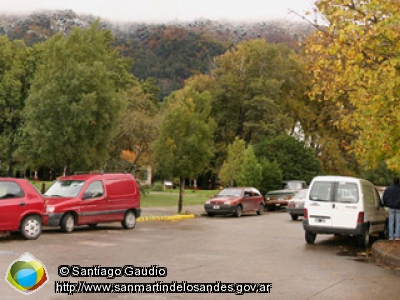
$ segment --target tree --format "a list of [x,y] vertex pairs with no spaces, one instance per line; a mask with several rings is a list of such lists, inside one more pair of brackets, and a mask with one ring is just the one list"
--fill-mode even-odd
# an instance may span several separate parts
[[255,153],[260,158],[264,157],[270,161],[276,161],[282,171],[282,180],[290,180],[299,179],[304,180],[309,183],[312,179],[314,177],[321,174],[321,169],[319,160],[315,157],[313,149],[306,146],[304,142],[300,141],[289,135],[283,135],[273,138],[267,138],[265,139],[255,146]]
[[265,195],[268,191],[277,189],[281,186],[282,176],[282,171],[279,166],[278,162],[274,160],[270,162],[269,160],[265,158],[261,158],[260,161],[261,166],[262,170],[261,180],[259,189],[262,194]]
[[393,178],[398,175],[397,173],[389,169],[388,168],[382,160],[380,163],[379,161],[378,167],[374,169],[368,168],[369,169],[364,169],[362,173],[362,178],[364,178],[369,181],[378,186],[386,186],[390,185],[393,181]]
[[211,105],[211,95],[207,92],[200,93],[194,90],[189,83],[183,89],[173,93],[166,99],[166,105],[160,125],[159,136],[155,142],[153,148],[153,155],[158,172],[162,175],[168,178],[178,177],[180,180],[180,189],[178,205],[178,213],[182,212],[183,202],[183,196],[185,179],[195,178],[207,168],[213,155],[215,121],[210,117]]
[[121,96],[127,104],[123,113],[118,121],[117,132],[113,146],[114,160],[120,161],[121,151],[127,151],[130,155],[128,171],[139,168],[143,165],[150,165],[152,161],[151,156],[151,146],[158,135],[159,119],[160,115],[158,95],[159,90],[154,84],[154,80],[150,79],[142,83],[137,83],[129,90],[121,94]]
[[305,87],[303,77],[303,68],[296,54],[284,45],[269,44],[264,40],[258,39],[239,44],[214,60],[215,66],[210,75],[196,76],[190,79],[198,92],[208,91],[213,95],[212,114],[218,125],[215,135],[216,151],[213,168],[217,171],[226,159],[229,145],[233,143],[236,137],[245,141],[246,145],[258,143],[264,136],[274,136],[295,130],[298,119],[294,118],[293,103],[304,97]]
[[235,180],[244,162],[245,156],[246,146],[244,141],[236,137],[234,142],[228,146],[228,155],[227,160],[225,160],[223,164],[219,173],[219,176],[224,185],[235,186]]
[[308,39],[306,47],[310,63],[308,69],[314,76],[312,88],[310,96],[317,101],[332,101],[341,113],[341,118],[332,125],[343,129],[354,136],[354,141],[349,149],[355,152],[361,165],[373,168],[381,161],[385,161],[389,168],[396,171],[400,171],[400,158],[398,154],[400,150],[400,133],[398,129],[400,123],[396,109],[400,96],[400,53],[399,42],[400,34],[398,28],[400,14],[397,1],[376,0],[360,1],[320,0],[315,3],[319,11],[325,18],[327,26],[317,26],[318,30]]
[[64,173],[68,173],[71,168],[80,170],[94,169],[102,169],[108,158],[110,146],[115,130],[116,123],[124,105],[118,92],[128,89],[132,85],[133,76],[129,74],[130,61],[122,58],[111,48],[112,36],[108,30],[98,30],[99,22],[94,22],[89,29],[82,30],[75,28],[67,38],[60,34],[54,36],[36,48],[38,64],[23,114],[25,119],[23,135],[24,144],[19,148],[19,158],[26,158],[26,163],[32,166],[46,165],[55,168],[64,168]]
[[265,40],[253,40],[248,42],[244,42],[214,60],[216,66],[212,73],[215,80],[213,107],[213,115],[218,123],[217,142],[224,141],[226,145],[232,143],[236,136],[248,143],[257,143],[263,136],[268,135],[272,136],[284,133],[291,129],[295,124],[294,120],[289,117],[285,108],[287,100],[302,96],[302,93],[297,92],[300,72],[300,65],[295,55],[290,49],[283,45],[268,44]]
[[262,165],[258,161],[254,153],[253,147],[250,144],[245,151],[242,165],[239,172],[236,176],[236,181],[238,185],[243,187],[250,186],[255,187],[259,189],[262,178]]
[[5,36],[0,36],[0,165],[4,165],[7,170],[8,177],[12,172],[12,167],[16,162],[14,156],[15,151],[18,147],[17,133],[20,129],[22,122],[22,118],[21,113],[24,106],[29,88],[29,82],[31,77],[31,73],[28,68],[29,62],[30,49],[21,41],[16,41],[10,42]]

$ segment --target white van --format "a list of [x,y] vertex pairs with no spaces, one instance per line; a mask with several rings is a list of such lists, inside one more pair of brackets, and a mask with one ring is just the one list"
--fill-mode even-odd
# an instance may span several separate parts
[[379,233],[380,237],[385,237],[386,231],[386,215],[384,207],[381,204],[380,196],[374,185],[369,181],[357,178],[338,176],[318,176],[313,179],[310,185],[305,202],[304,211],[303,227],[305,231],[305,241],[310,244],[314,243],[317,234],[334,234],[351,235],[356,237],[358,245],[366,247],[369,243],[369,234]]

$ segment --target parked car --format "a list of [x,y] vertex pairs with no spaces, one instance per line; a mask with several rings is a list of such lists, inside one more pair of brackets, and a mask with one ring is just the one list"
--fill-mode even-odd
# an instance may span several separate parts
[[136,218],[140,217],[141,212],[140,203],[140,194],[138,186],[134,177],[130,174],[115,174],[85,174],[62,177],[53,184],[44,194],[46,201],[46,212],[48,216],[47,226],[59,226],[61,230],[68,233],[73,231],[75,225],[88,225],[94,228],[98,223],[120,221],[124,229],[133,229],[136,224]]
[[377,232],[382,238],[385,237],[387,231],[385,210],[381,203],[379,193],[373,184],[366,180],[352,177],[334,176],[317,176],[312,181],[306,197],[305,203],[303,225],[305,232],[305,239],[307,243],[311,244],[315,241],[317,234],[333,234],[350,235],[356,237],[359,246],[367,246],[369,243],[369,236]]
[[295,193],[301,189],[307,189],[307,182],[300,180],[290,180],[288,181],[282,181],[280,189],[267,192],[265,196],[265,204],[268,211],[273,211],[277,208],[282,207],[286,207],[289,201],[295,194]]
[[6,233],[13,231],[19,231],[25,239],[32,240],[37,239],[41,234],[43,225],[47,219],[44,199],[40,193],[28,180],[13,178],[0,178],[0,232]]
[[290,215],[292,219],[293,220],[297,220],[299,216],[304,216],[304,204],[308,189],[302,189],[297,192],[294,195],[288,202],[286,209],[286,210]]
[[263,214],[264,208],[264,199],[262,195],[256,188],[252,187],[233,187],[231,188],[226,188],[220,191],[220,193],[212,198],[206,201],[204,208],[208,216],[221,215],[234,215],[237,217],[241,217],[243,212],[255,212],[259,215]]

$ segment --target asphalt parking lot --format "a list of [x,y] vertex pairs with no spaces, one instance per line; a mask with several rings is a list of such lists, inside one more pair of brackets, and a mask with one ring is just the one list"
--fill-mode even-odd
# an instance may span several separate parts
[[[316,245],[306,245],[301,221],[292,221],[286,212],[268,212],[261,216],[247,215],[240,218],[228,217],[197,217],[193,219],[174,221],[139,222],[134,230],[123,230],[119,224],[100,225],[94,230],[84,226],[77,228],[70,234],[64,234],[53,228],[45,230],[37,241],[24,241],[17,233],[8,238],[1,239],[0,268],[5,274],[10,264],[25,252],[29,252],[46,267],[49,280],[43,287],[33,294],[27,296],[19,294],[4,281],[0,282],[1,299],[188,299],[277,299],[397,299],[400,292],[397,275],[390,271],[377,266],[370,261],[368,249],[357,248],[351,238],[327,236],[317,237]],[[233,283],[247,283],[272,284],[269,294],[245,293],[239,297],[235,292],[195,294],[169,293],[130,294],[124,293],[111,295],[103,293],[69,295],[55,292],[56,283],[60,281],[98,283],[153,283],[157,281],[169,284],[175,282],[224,284]],[[119,277],[112,279],[101,277],[60,277],[58,273],[59,265],[89,267],[97,266],[110,267],[122,267],[128,265],[139,267],[156,266],[166,268],[167,277]]]

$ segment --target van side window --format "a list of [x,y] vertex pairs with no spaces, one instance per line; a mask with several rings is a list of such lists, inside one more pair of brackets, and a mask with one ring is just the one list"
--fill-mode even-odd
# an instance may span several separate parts
[[104,190],[101,181],[97,181],[93,182],[89,185],[84,194],[84,199],[87,199],[100,197],[104,195]]
[[363,185],[363,191],[364,197],[366,204],[375,206],[376,204],[377,206],[378,202],[376,198],[376,194],[375,189],[373,186],[365,185]]
[[353,183],[349,183],[343,182],[345,183],[339,183],[338,188],[336,195],[336,201],[341,202],[351,203],[355,203],[358,202],[358,191],[357,184]]

